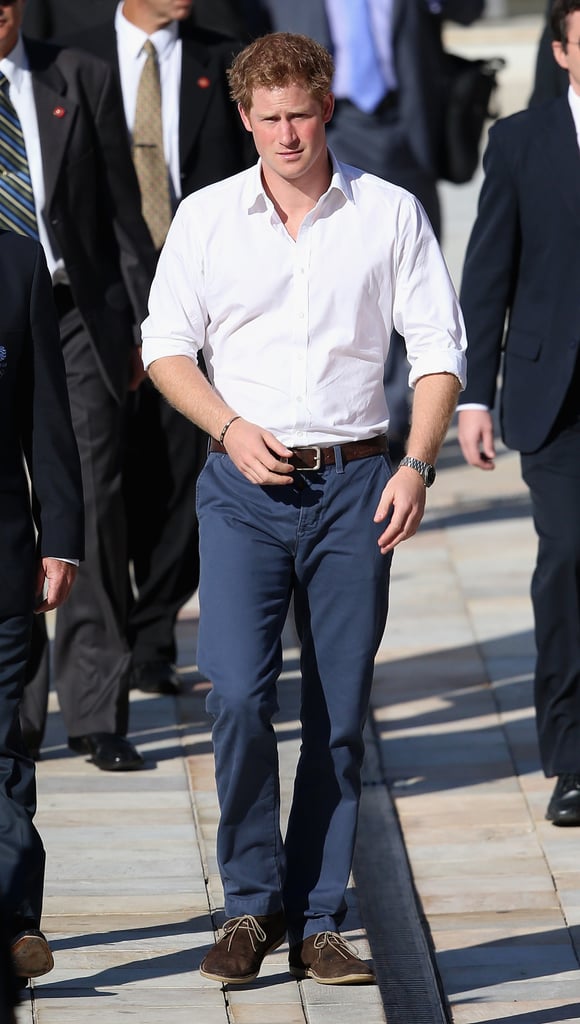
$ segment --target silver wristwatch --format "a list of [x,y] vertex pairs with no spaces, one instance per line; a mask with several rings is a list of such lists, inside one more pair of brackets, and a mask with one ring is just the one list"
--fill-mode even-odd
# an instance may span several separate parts
[[399,466],[406,466],[414,469],[420,474],[426,487],[430,487],[434,483],[436,475],[435,467],[432,465],[426,462],[411,456],[404,456],[400,462]]

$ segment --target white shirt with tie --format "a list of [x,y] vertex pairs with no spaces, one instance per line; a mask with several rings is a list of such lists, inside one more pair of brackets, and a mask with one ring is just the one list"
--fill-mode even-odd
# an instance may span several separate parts
[[123,15],[123,1],[116,8],[115,25],[122,94],[126,122],[130,135],[133,130],[139,82],[146,58],[142,47],[148,38],[156,48],[159,65],[161,92],[161,111],[165,161],[169,169],[172,205],[175,209],[181,197],[179,138],[179,122],[182,55],[182,42],[179,36],[179,22],[173,21],[149,36]]

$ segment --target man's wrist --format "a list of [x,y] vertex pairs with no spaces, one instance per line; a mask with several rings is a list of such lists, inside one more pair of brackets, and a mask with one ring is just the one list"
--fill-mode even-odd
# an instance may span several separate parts
[[430,487],[436,479],[436,472],[435,468],[432,464],[411,455],[405,455],[399,464],[399,468],[406,467],[413,469],[421,476],[426,487]]
[[231,425],[237,420],[241,419],[241,415],[234,415],[228,419],[222,428],[220,433],[218,439],[219,444],[223,445],[225,436]]

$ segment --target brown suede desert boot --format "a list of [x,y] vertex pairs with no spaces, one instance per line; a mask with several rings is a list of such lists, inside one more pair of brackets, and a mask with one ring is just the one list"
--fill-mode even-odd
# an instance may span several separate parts
[[289,969],[291,974],[300,979],[311,978],[321,984],[362,984],[375,982],[375,976],[369,965],[357,956],[356,949],[336,932],[325,931],[308,937],[298,944],[290,948],[289,959]]
[[246,915],[228,920],[224,925],[222,937],[210,950],[200,966],[201,976],[226,984],[243,984],[253,981],[257,976],[265,956],[283,943],[286,935],[285,913],[281,911],[273,915],[257,916]]

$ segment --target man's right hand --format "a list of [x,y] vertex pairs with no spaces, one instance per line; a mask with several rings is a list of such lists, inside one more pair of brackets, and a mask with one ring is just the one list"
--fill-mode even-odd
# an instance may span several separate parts
[[269,432],[241,418],[235,420],[228,429],[224,441],[227,452],[238,469],[251,483],[264,486],[293,484],[293,469],[283,460],[289,458],[293,453]]
[[467,409],[458,412],[458,435],[460,444],[465,460],[471,465],[484,470],[491,470],[495,468],[495,450],[493,424],[490,412],[486,410],[474,409]]

